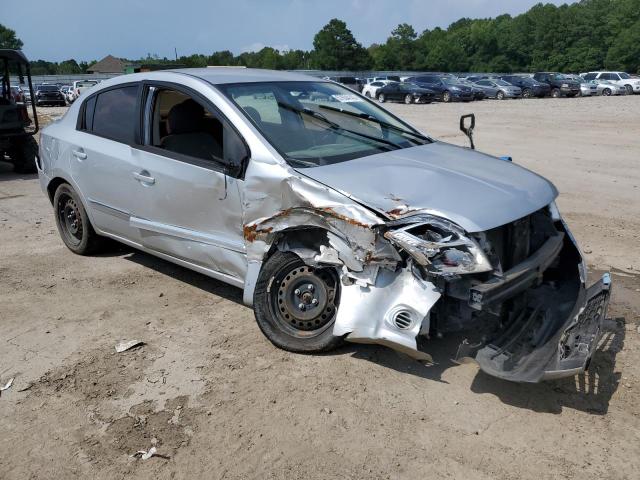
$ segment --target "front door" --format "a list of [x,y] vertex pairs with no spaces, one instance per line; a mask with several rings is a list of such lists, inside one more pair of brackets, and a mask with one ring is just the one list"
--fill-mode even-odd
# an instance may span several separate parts
[[187,262],[193,267],[222,274],[233,283],[242,284],[246,271],[246,260],[242,226],[240,191],[242,182],[238,177],[237,165],[246,159],[248,151],[239,135],[213,106],[205,98],[176,86],[148,84],[145,88],[145,146],[132,151],[137,169],[131,173],[139,200],[130,223],[138,229],[142,244],[151,250]]

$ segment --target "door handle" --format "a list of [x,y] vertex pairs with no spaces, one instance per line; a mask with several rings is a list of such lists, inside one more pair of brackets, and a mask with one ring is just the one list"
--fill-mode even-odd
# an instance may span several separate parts
[[133,172],[133,177],[142,183],[153,185],[155,182],[155,178],[149,176],[149,172],[145,171],[139,173],[137,172]]
[[80,160],[83,160],[87,158],[87,154],[81,149],[77,150],[72,150],[72,154],[77,158]]

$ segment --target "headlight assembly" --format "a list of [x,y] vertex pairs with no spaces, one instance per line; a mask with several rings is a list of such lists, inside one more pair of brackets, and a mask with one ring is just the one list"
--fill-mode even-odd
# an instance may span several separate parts
[[388,240],[398,247],[404,250],[419,264],[435,275],[453,275],[477,273],[491,271],[493,267],[479,245],[472,239],[467,236],[462,228],[447,220],[430,215],[420,215],[389,223],[390,228],[384,235]]

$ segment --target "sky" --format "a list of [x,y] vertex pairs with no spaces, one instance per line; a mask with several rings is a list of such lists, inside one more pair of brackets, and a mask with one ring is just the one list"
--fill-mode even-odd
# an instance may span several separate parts
[[[384,41],[398,24],[407,22],[419,32],[439,26],[444,28],[461,17],[478,18],[494,17],[504,13],[515,15],[526,11],[539,1],[533,0],[160,0],[55,0],[28,0],[0,10],[0,24],[13,29],[24,43],[23,49],[28,58],[58,61],[74,58],[79,61],[99,60],[108,54],[123,58],[136,59],[151,54],[172,58],[176,48],[179,56],[195,53],[209,54],[218,50],[231,50],[234,54],[258,50],[265,45],[280,49],[312,49],[313,36],[332,18],[344,20],[359,42],[366,46]],[[553,4],[573,3],[569,0],[545,0]]]

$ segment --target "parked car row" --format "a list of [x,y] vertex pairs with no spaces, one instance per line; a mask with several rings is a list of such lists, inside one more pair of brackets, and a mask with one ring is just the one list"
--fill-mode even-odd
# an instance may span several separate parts
[[354,77],[324,77],[360,92],[367,97],[383,102],[390,101],[401,101],[405,103],[429,103],[433,101],[451,102],[456,101],[466,102],[488,98],[503,100],[508,99],[554,97],[607,96],[640,93],[640,79],[632,77],[624,72],[591,72],[577,75],[554,72],[537,72],[533,74],[519,74],[501,75],[488,73],[481,74],[456,75],[445,73],[433,73],[411,76],[383,76],[361,79]]
[[[65,106],[74,102],[83,92],[99,83],[97,80],[81,80],[74,81],[72,85],[58,84],[50,84],[46,83],[34,85],[34,90],[36,106]],[[28,87],[20,86],[11,86],[11,92],[12,98],[15,103],[31,103],[31,98]]]

